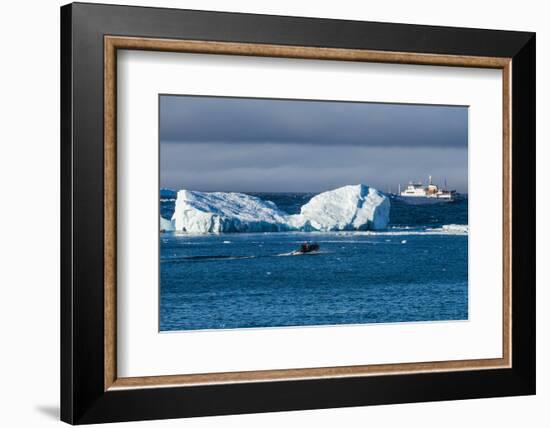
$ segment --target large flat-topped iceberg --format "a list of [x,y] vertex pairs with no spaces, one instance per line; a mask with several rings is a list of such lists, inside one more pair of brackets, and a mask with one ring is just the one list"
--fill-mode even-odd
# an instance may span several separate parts
[[287,214],[279,210],[273,202],[263,200],[257,197],[239,193],[214,192],[210,193],[184,190],[180,190],[177,194],[175,209],[172,219],[177,231],[184,231],[192,233],[258,232],[274,232],[287,229]]
[[314,197],[301,208],[300,214],[290,215],[281,210],[272,202],[241,193],[205,192],[182,190],[178,191],[172,223],[176,230],[194,233],[270,232],[285,231],[331,231],[354,230],[377,230],[386,228],[389,221],[390,203],[388,198],[376,190],[364,185],[351,185],[322,193]]
[[376,230],[385,229],[389,223],[390,205],[389,199],[374,188],[360,184],[346,186],[319,194],[314,197],[301,208],[301,212],[293,221],[297,223],[304,222],[299,228],[323,231],[368,230]]

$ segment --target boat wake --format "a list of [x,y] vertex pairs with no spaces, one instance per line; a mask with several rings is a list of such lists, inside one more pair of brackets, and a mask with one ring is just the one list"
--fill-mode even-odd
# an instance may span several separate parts
[[313,256],[317,255],[330,254],[330,252],[326,251],[318,251],[308,252],[306,253],[296,250],[288,253],[282,253],[277,255],[278,257],[291,256]]
[[178,263],[187,262],[202,261],[225,260],[236,260],[251,259],[260,257],[262,256],[244,256],[222,255],[198,255],[196,256],[174,257],[169,258],[161,259],[161,263]]
[[205,261],[238,260],[253,259],[274,257],[297,256],[311,256],[329,254],[331,253],[327,251],[318,251],[306,253],[298,251],[293,251],[291,252],[278,254],[264,255],[246,255],[241,256],[237,255],[202,255],[178,257],[172,257],[161,259],[161,263],[175,263],[198,262]]

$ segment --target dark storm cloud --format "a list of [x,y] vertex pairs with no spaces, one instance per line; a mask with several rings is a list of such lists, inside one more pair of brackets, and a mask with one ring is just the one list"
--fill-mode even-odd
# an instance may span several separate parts
[[163,143],[199,142],[248,143],[297,143],[317,145],[356,145],[414,147],[419,146],[446,147],[465,147],[467,143],[467,108],[463,107],[315,101],[183,96],[161,96],[160,105],[161,123],[160,138]]
[[446,179],[451,187],[467,193],[468,185],[468,108],[462,107],[329,102],[316,102],[184,96],[162,96],[160,107],[160,187],[209,191],[288,191],[322,191],[348,184],[364,183],[385,191],[412,180],[427,180],[427,175],[432,175],[435,182],[441,184]]
[[207,191],[296,192],[318,192],[350,184],[364,183],[384,191],[397,189],[398,184],[404,184],[411,180],[427,182],[427,175],[432,175],[435,182],[443,185],[444,179],[454,188],[462,192],[467,192],[467,150],[456,148],[436,148],[430,147],[408,148],[393,148],[350,146],[344,150],[338,146],[321,146],[313,150],[306,144],[267,144],[263,145],[204,143],[200,144],[166,144],[161,147],[161,187]]

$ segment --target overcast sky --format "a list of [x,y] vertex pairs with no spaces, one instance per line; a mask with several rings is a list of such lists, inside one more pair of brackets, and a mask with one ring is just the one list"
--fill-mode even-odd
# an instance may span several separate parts
[[404,184],[411,180],[426,180],[431,173],[434,182],[442,184],[446,177],[449,187],[467,193],[468,107],[314,101],[161,95],[160,100],[160,187],[208,191],[277,192],[322,191],[348,184],[364,183],[384,191],[397,190],[398,183]]

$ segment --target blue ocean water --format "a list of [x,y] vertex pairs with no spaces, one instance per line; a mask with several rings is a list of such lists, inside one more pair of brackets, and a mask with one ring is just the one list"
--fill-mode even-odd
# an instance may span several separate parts
[[[465,229],[451,225],[468,225],[468,199],[464,195],[455,202],[413,206],[392,198],[390,225],[386,232],[306,232],[196,235],[165,233],[160,234],[160,331],[208,329],[350,324],[390,322],[461,320],[468,319],[468,237]],[[253,195],[273,202],[290,214],[299,212],[301,206],[310,200],[314,193],[257,193]],[[318,242],[322,248],[317,254],[290,255],[303,241]],[[161,194],[161,216],[170,218],[174,209],[174,199]]]

